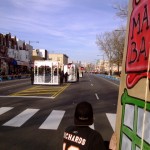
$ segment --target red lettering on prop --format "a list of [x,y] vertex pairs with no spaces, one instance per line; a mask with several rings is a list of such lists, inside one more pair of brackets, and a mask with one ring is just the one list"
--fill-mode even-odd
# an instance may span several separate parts
[[[129,28],[128,41],[127,53],[126,60],[126,72],[127,76],[126,83],[128,88],[132,88],[140,79],[147,76],[148,65],[148,61],[150,45],[150,17],[149,19],[150,13],[150,0],[133,0],[133,9],[130,18]],[[150,74],[148,76],[150,79]]]

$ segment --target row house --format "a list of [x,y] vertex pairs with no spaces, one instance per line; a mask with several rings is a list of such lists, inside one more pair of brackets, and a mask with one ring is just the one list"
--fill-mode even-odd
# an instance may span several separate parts
[[68,56],[65,54],[59,54],[49,53],[48,55],[48,59],[52,61],[56,61],[59,62],[61,70],[63,70],[64,65],[67,65],[68,63]]
[[36,60],[48,60],[48,51],[45,49],[33,49],[32,53],[32,57],[33,61]]
[[[111,63],[107,60],[99,60],[96,65],[96,68],[98,72],[102,73],[106,73],[110,74],[111,71],[111,74],[117,74],[118,72],[118,67],[115,63]],[[123,70],[122,69],[122,66],[119,66],[119,71]]]
[[0,70],[1,74],[5,74],[20,73],[18,72],[24,73],[28,73],[30,69],[32,63],[32,51],[33,47],[29,44],[25,43],[25,41],[20,40],[16,38],[16,36],[12,37],[10,33],[5,35],[0,33]]
[[21,39],[16,38],[16,36],[13,37],[10,33],[8,34],[1,34],[0,32],[0,74],[4,75],[22,73],[29,73],[29,72],[33,66],[34,59],[35,60],[48,60],[57,61],[60,63],[62,70],[63,68],[63,66],[68,63],[68,56],[64,54],[48,54],[48,51],[45,49],[33,49],[33,47],[29,44],[24,41],[20,40]]

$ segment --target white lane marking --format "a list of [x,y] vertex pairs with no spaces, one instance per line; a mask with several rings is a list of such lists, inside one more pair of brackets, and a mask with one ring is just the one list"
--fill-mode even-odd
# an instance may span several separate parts
[[38,109],[27,109],[21,113],[7,122],[4,124],[2,125],[5,126],[20,127],[22,125],[29,119],[38,111],[40,110]]
[[106,115],[110,123],[113,130],[114,131],[115,131],[115,127],[116,119],[116,114],[108,113],[106,113]]
[[58,127],[65,113],[65,111],[55,110],[54,109],[44,122],[39,128],[40,129],[48,129],[57,130]]
[[51,97],[38,96],[0,96],[0,97],[5,98],[5,97],[9,97],[12,98],[10,97],[17,98],[39,98],[42,99],[40,98],[45,99],[54,99],[56,97],[50,96]]
[[12,107],[1,107],[0,110],[0,115],[1,115],[10,110],[14,108]]
[[95,93],[95,95],[97,99],[98,101],[99,99],[99,97],[97,93]]
[[94,123],[88,127],[90,127],[90,128],[94,130]]

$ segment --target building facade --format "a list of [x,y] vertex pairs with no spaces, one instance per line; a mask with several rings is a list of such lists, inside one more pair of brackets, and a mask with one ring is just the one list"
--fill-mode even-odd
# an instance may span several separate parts
[[[111,71],[111,74],[117,74],[118,72],[118,67],[115,63],[109,64],[111,63],[107,60],[99,60],[96,65],[97,71],[101,73],[105,73],[110,74]],[[119,66],[119,72],[121,72],[122,68],[122,66]]]
[[54,61],[58,61],[60,64],[61,69],[63,70],[64,65],[68,64],[68,56],[65,54],[48,54],[48,59]]
[[0,73],[3,75],[13,74],[22,73],[28,73],[30,69],[30,63],[32,55],[32,51],[33,47],[30,45],[21,40],[17,39],[15,35],[13,38],[10,33],[5,35],[0,33]]
[[36,60],[48,60],[48,51],[45,49],[33,49],[32,52],[32,58],[33,62]]

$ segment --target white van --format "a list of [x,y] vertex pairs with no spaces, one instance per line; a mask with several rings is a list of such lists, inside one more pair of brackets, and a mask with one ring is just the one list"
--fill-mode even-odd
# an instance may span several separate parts
[[79,74],[78,69],[76,65],[77,64],[70,63],[66,65],[64,65],[64,75],[67,71],[68,73],[68,81],[66,82],[77,82],[78,80]]

